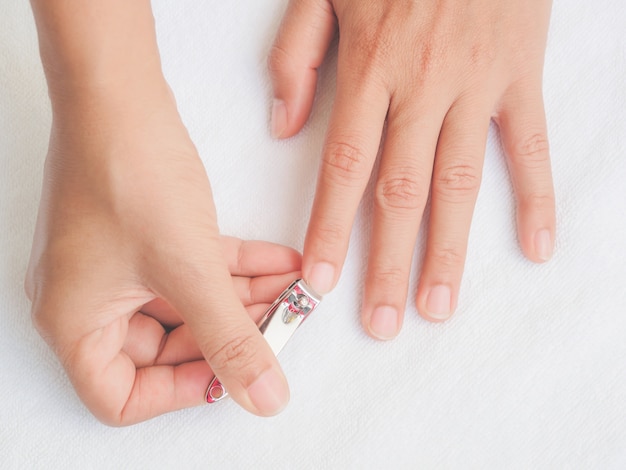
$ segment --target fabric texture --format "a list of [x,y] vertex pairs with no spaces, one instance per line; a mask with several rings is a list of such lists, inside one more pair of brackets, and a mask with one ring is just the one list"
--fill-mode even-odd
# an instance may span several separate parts
[[[79,401],[59,363],[31,326],[28,303],[22,287],[35,220],[51,116],[28,2],[0,1],[0,281],[0,468],[217,468],[294,469],[393,468],[626,468],[626,35],[626,4],[620,0],[556,2],[553,8],[545,68],[544,88],[557,200],[558,233],[554,260],[540,267],[524,259],[516,239],[513,195],[496,128],[490,130],[482,185],[474,217],[459,308],[455,316],[444,324],[431,324],[418,317],[413,302],[424,236],[419,237],[404,328],[397,340],[382,344],[367,337],[360,326],[359,314],[371,212],[371,197],[365,197],[356,221],[346,265],[338,285],[279,356],[293,393],[289,407],[279,416],[265,420],[245,413],[231,401],[172,413],[132,427],[116,429],[98,423]],[[271,93],[265,60],[286,1],[153,1],[165,72],[211,179],[223,233],[249,239],[265,239],[302,249],[325,131],[333,99],[336,55],[331,54],[320,72],[319,90],[311,120],[299,135],[285,142],[272,141],[268,128]]]

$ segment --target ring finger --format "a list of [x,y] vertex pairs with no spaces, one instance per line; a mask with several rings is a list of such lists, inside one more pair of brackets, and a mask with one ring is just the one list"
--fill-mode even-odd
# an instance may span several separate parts
[[428,242],[417,294],[417,308],[421,315],[432,321],[444,321],[452,314],[457,305],[458,293],[465,261],[468,238],[474,208],[479,189],[490,117],[487,107],[481,111],[479,103],[461,98],[449,110],[442,127],[437,148],[431,188],[431,213],[428,228]]

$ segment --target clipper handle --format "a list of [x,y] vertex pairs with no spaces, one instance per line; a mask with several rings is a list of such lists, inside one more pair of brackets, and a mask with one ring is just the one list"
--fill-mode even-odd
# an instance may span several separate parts
[[[322,299],[320,295],[314,292],[303,280],[299,279],[293,282],[274,302],[268,309],[258,324],[259,329],[276,356],[280,352],[300,325],[317,306]],[[215,376],[207,388],[205,398],[208,403],[213,403],[225,398],[228,394],[224,387]]]

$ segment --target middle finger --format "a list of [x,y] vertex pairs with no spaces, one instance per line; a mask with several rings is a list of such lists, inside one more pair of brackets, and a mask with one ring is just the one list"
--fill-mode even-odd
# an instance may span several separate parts
[[490,108],[480,101],[460,98],[449,110],[444,121],[437,147],[431,188],[431,208],[426,252],[418,288],[417,301],[418,311],[425,317],[433,321],[442,321],[448,318],[455,309],[465,260],[469,233],[473,212],[480,184],[488,129],[490,120]]
[[[421,102],[410,105],[402,104],[396,109],[390,108],[387,131],[374,199],[374,219],[361,320],[367,332],[379,339],[390,339],[396,336],[401,326],[407,294],[412,255],[423,212],[428,196],[433,162],[439,131],[447,108],[444,103],[430,102],[421,98]],[[419,112],[428,109],[429,113]]]

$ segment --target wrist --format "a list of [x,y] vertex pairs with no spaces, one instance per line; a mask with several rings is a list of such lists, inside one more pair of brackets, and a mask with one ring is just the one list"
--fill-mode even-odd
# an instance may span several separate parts
[[139,100],[143,97],[147,100],[169,95],[169,91],[162,73],[154,23],[149,0],[113,0],[86,2],[78,0],[69,0],[61,3],[44,0],[31,0],[38,31],[41,56],[48,84],[53,111],[70,106],[114,106]]

